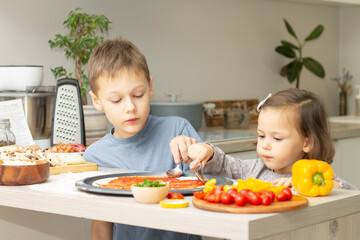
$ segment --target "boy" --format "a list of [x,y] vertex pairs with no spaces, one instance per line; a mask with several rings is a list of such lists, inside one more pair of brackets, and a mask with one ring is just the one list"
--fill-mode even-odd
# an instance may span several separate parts
[[[150,75],[145,57],[134,44],[127,40],[120,38],[114,38],[106,41],[95,48],[90,57],[88,65],[88,75],[91,89],[90,94],[94,105],[97,110],[104,110],[107,118],[114,127],[109,133],[89,147],[84,154],[86,161],[96,162],[99,166],[146,171],[164,171],[176,167],[171,153],[174,153],[175,161],[179,162],[178,156],[182,156],[187,163],[187,147],[201,139],[187,120],[177,117],[156,117],[149,115],[150,109],[150,99],[154,93],[152,79]],[[91,233],[93,240],[100,239],[201,239],[201,237],[180,233],[137,227],[121,224],[93,220]],[[181,164],[183,170],[189,170],[188,165]],[[170,152],[169,143],[175,136],[177,141],[172,141]],[[190,136],[190,138],[178,135]]]

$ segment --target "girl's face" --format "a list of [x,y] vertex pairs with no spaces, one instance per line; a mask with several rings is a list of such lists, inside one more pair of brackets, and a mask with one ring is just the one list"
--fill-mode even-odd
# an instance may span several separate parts
[[257,151],[258,155],[269,169],[271,169],[280,174],[286,174],[291,173],[292,165],[298,160],[303,158],[304,154],[310,151],[310,146],[309,139],[301,136],[298,131],[294,110],[290,108],[278,107],[277,108],[269,107],[261,110],[258,120],[258,126],[257,130],[258,134],[257,145]]
[[115,127],[114,136],[118,138],[128,138],[134,136],[144,128],[146,124],[150,110],[150,99],[153,95],[152,79],[151,78],[150,85],[142,72],[137,72],[132,70],[124,69],[119,72],[114,78],[107,77],[99,77],[97,84],[98,84],[99,88],[96,95],[94,93],[90,92],[94,105],[97,110],[104,110],[108,120]]

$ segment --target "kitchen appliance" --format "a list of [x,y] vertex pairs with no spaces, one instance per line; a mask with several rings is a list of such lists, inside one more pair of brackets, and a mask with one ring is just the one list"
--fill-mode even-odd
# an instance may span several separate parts
[[50,146],[51,124],[51,120],[53,109],[54,96],[54,92],[55,86],[35,86],[37,87],[28,86],[24,92],[16,91],[6,91],[0,92],[0,101],[6,101],[10,100],[21,99],[24,110],[24,114],[27,120],[28,125],[33,138],[36,144],[40,145],[42,148],[46,148]]
[[203,104],[202,102],[151,102],[150,105],[150,114],[154,116],[158,116],[162,117],[167,116],[179,116],[184,118],[187,119],[197,132],[200,129],[202,124]]
[[85,137],[84,118],[82,103],[79,84],[77,80],[69,78],[65,78],[57,81],[52,121],[51,141],[51,145],[54,145],[60,142],[65,143],[80,143],[86,145]]
[[42,81],[43,71],[43,66],[39,65],[0,65],[0,91],[20,91],[25,92],[28,86],[40,86]]

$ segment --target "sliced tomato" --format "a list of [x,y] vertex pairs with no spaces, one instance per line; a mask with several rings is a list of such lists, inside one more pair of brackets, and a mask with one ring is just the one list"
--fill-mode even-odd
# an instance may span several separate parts
[[194,192],[193,194],[196,198],[200,199],[204,199],[204,197],[205,193],[203,192]]
[[170,199],[184,199],[184,196],[182,194],[173,192],[169,192],[171,193],[168,193],[167,198]]

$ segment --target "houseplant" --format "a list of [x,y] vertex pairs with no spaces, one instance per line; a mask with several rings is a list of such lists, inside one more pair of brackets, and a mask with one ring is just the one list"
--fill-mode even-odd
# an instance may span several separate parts
[[70,11],[67,19],[63,23],[68,32],[64,35],[56,34],[54,39],[48,41],[51,49],[55,48],[59,48],[64,50],[67,59],[72,59],[74,63],[74,77],[72,72],[69,72],[62,66],[51,69],[56,79],[63,77],[73,77],[79,81],[83,105],[87,104],[86,94],[89,86],[88,79],[84,69],[85,65],[87,64],[91,53],[95,46],[103,41],[103,37],[98,35],[99,31],[102,34],[108,31],[109,24],[111,23],[108,18],[103,15],[93,15],[83,12],[81,8],[77,8],[73,11]]
[[299,88],[300,74],[304,65],[310,72],[321,78],[325,78],[325,72],[323,66],[319,62],[314,59],[310,57],[303,57],[302,52],[304,47],[307,42],[314,40],[320,37],[320,36],[324,30],[324,25],[319,25],[306,37],[302,43],[301,43],[291,25],[284,18],[285,25],[288,32],[297,41],[297,45],[284,40],[281,41],[281,45],[275,48],[276,52],[288,58],[292,59],[292,61],[281,68],[281,75],[285,77],[286,75],[288,82],[293,83],[296,79],[296,88]]

